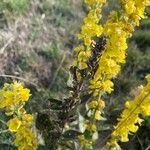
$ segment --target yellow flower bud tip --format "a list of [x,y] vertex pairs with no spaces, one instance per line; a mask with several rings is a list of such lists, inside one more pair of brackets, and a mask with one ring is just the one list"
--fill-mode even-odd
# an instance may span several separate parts
[[95,45],[96,43],[93,39],[92,41],[92,45],[96,46]]
[[97,128],[95,124],[91,123],[88,121],[86,121],[84,126],[85,128],[86,129],[92,132],[96,132],[97,130]]
[[98,108],[102,108],[101,109],[105,108],[105,102],[102,100],[98,100]]
[[148,80],[146,81],[150,83],[150,74],[148,74],[145,78]]
[[21,115],[22,115],[26,114],[26,110],[22,107],[18,109],[18,114]]
[[95,100],[92,101],[88,103],[88,108],[91,109],[96,109],[98,105],[98,102]]
[[13,111],[10,111],[5,113],[7,116],[11,116],[15,113]]
[[91,130],[94,132],[98,131],[97,130],[97,128],[95,124],[92,124],[91,126]]
[[96,8],[96,13],[99,13],[97,14],[101,13],[102,10],[100,8]]
[[79,68],[81,69],[85,69],[89,66],[84,62],[80,62],[79,64]]
[[107,146],[107,149],[114,150],[121,150],[121,148],[118,144],[116,140],[112,139],[114,140],[109,140],[111,141],[107,142],[106,148]]
[[100,120],[102,117],[101,116],[101,112],[98,110],[96,110],[95,114],[95,118],[96,120]]
[[17,132],[17,131],[21,125],[21,122],[19,118],[14,118],[12,119],[7,122],[7,125],[10,131],[13,132]]
[[78,138],[80,141],[84,141],[85,138],[84,135],[79,135]]
[[84,43],[86,46],[90,46],[92,42],[92,40],[88,37],[84,39]]
[[70,128],[68,123],[65,123],[64,127],[65,129],[69,129]]

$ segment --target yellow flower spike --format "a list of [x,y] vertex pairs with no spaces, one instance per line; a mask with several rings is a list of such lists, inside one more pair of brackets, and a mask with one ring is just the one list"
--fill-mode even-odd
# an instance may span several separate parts
[[[150,116],[150,84],[150,80],[146,81],[148,82],[147,85],[143,86],[139,89],[141,90],[139,94],[134,100],[130,101],[126,101],[125,106],[125,108],[122,113],[120,118],[117,120],[119,121],[117,125],[115,126],[115,130],[113,131],[111,140],[115,140],[115,142],[118,142],[119,140],[123,142],[127,142],[129,141],[128,134],[137,132],[139,126],[143,120],[140,118],[140,114],[144,115],[145,116]],[[149,74],[148,77],[149,79]]]
[[[138,25],[140,20],[140,19],[144,17],[144,12],[145,6],[149,5],[146,3],[148,2],[138,1],[133,1],[135,0],[128,1],[122,0],[122,4],[124,8],[124,13],[121,15],[125,17],[118,17],[117,12],[112,13],[108,20],[104,26],[104,34],[106,34],[108,38],[107,42],[106,49],[103,54],[99,62],[99,66],[101,66],[98,68],[93,80],[97,80],[95,81],[101,80],[100,78],[104,75],[106,76],[108,80],[110,80],[115,77],[116,77],[120,70],[120,65],[121,63],[125,63],[125,51],[127,48],[127,42],[126,44],[127,38],[128,38],[132,35],[131,34],[134,30],[135,25]],[[107,87],[104,86],[104,90],[106,89],[107,92]],[[111,93],[111,89],[110,90],[109,88],[108,93]],[[94,95],[97,96],[97,92],[95,92]]]
[[14,118],[8,121],[7,124],[8,127],[11,132],[17,132],[17,131],[21,125],[21,123],[22,123],[20,119],[16,117],[17,118]]
[[136,8],[135,6],[135,2],[132,0],[128,1],[125,5],[125,9],[128,14],[129,15],[135,12]]
[[84,23],[81,28],[81,32],[82,33],[78,34],[78,39],[82,41],[82,45],[77,46],[74,51],[75,51],[75,56],[77,56],[77,58],[75,59],[73,64],[79,68],[80,69],[86,69],[88,67],[87,62],[89,58],[91,55],[91,47],[93,44],[93,37],[99,36],[101,35],[103,31],[103,28],[100,24],[99,26],[99,22],[101,18],[100,16],[102,4],[106,3],[105,2],[105,0],[85,0],[85,2],[88,6],[89,4],[89,10],[88,14],[84,19],[83,23]]

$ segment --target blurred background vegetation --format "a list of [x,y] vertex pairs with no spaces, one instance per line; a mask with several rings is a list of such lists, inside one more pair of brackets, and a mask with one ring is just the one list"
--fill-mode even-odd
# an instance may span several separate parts
[[[7,82],[11,82],[14,80],[23,80],[26,86],[31,89],[32,95],[30,102],[26,105],[29,112],[40,112],[44,111],[47,100],[51,97],[59,98],[67,95],[66,84],[69,77],[68,69],[72,61],[72,55],[73,47],[77,46],[76,34],[79,32],[83,17],[86,15],[86,9],[82,0],[1,0],[0,3],[0,86],[3,86],[3,83]],[[100,133],[105,133],[109,126],[109,130],[116,121],[116,117],[118,117],[123,107],[125,100],[133,98],[137,93],[137,86],[144,83],[144,77],[150,70],[150,19],[146,19],[141,22],[141,26],[137,28],[132,38],[128,40],[129,46],[127,56],[127,63],[123,65],[122,70],[117,79],[114,79],[115,85],[115,89],[113,94],[106,96],[107,102],[107,106],[105,110],[105,116],[107,119],[104,129],[100,129]],[[127,144],[123,144],[122,147],[124,150],[128,149],[143,150],[150,144],[150,118],[147,117],[141,127],[137,134],[131,137],[131,142]],[[11,145],[12,138],[9,134],[0,133],[0,147],[4,149],[14,149]],[[114,0],[111,0],[109,4],[104,7],[104,16],[108,16],[108,10],[113,9],[118,7]],[[7,119],[2,115],[4,111],[0,111],[0,120],[5,120]],[[6,127],[4,123],[0,121],[0,128],[5,129]],[[150,10],[148,7],[147,12],[148,16],[150,16]],[[95,149],[98,149],[98,144],[96,144]],[[102,19],[105,21],[106,17]]]

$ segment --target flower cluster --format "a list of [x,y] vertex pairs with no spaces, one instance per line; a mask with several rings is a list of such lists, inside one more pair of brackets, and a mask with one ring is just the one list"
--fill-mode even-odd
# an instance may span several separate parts
[[140,88],[140,93],[134,100],[130,101],[126,101],[125,106],[125,108],[122,113],[120,118],[117,120],[119,121],[117,125],[116,124],[115,129],[112,134],[112,139],[108,142],[108,146],[115,147],[117,146],[117,141],[121,140],[119,141],[125,142],[129,141],[128,134],[133,133],[135,133],[138,129],[141,124],[142,120],[139,116],[139,114],[141,114],[145,116],[150,116],[150,75],[148,75],[147,77],[146,75],[147,82],[148,82],[146,86],[143,87],[142,85]]
[[89,102],[88,105],[88,109],[89,109],[91,114],[95,116],[93,117],[97,120],[101,120],[102,116],[101,117],[101,113],[105,106],[105,102],[102,100],[101,100],[97,99],[99,100],[94,100]]
[[28,100],[30,96],[30,90],[22,87],[22,85],[16,82],[13,84],[9,84],[5,83],[3,88],[4,89],[0,90],[0,108],[5,108],[11,110],[12,114],[13,112],[14,110],[15,112],[15,107],[21,103],[24,102],[28,101]]
[[24,87],[19,83],[15,82],[16,83],[8,84],[6,83],[2,89],[0,91],[0,108],[5,108],[6,112],[6,115],[10,116],[11,118],[7,123],[7,124],[9,131],[15,134],[15,138],[14,142],[15,146],[17,146],[19,150],[36,150],[37,148],[37,140],[35,136],[35,134],[32,130],[33,118],[34,120],[33,115],[29,114],[28,115],[23,107],[26,101],[28,101],[30,96],[30,90],[26,88],[22,88]]
[[[85,130],[83,135],[80,135],[79,138],[80,142],[87,148],[92,149],[92,144],[97,138],[97,129],[96,122],[100,120],[102,120],[103,117],[101,115],[103,108],[104,110],[105,105],[104,101],[99,99],[97,100],[95,100],[88,102],[88,112],[87,117],[88,119],[84,121],[84,130]],[[92,119],[89,119],[90,118]]]

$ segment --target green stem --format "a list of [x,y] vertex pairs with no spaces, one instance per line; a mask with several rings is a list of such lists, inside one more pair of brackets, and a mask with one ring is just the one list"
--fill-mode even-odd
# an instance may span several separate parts
[[4,133],[9,132],[8,128],[7,130],[4,130],[0,131],[0,134]]
[[4,121],[0,119],[0,122],[5,125],[6,125],[6,121],[5,123]]

